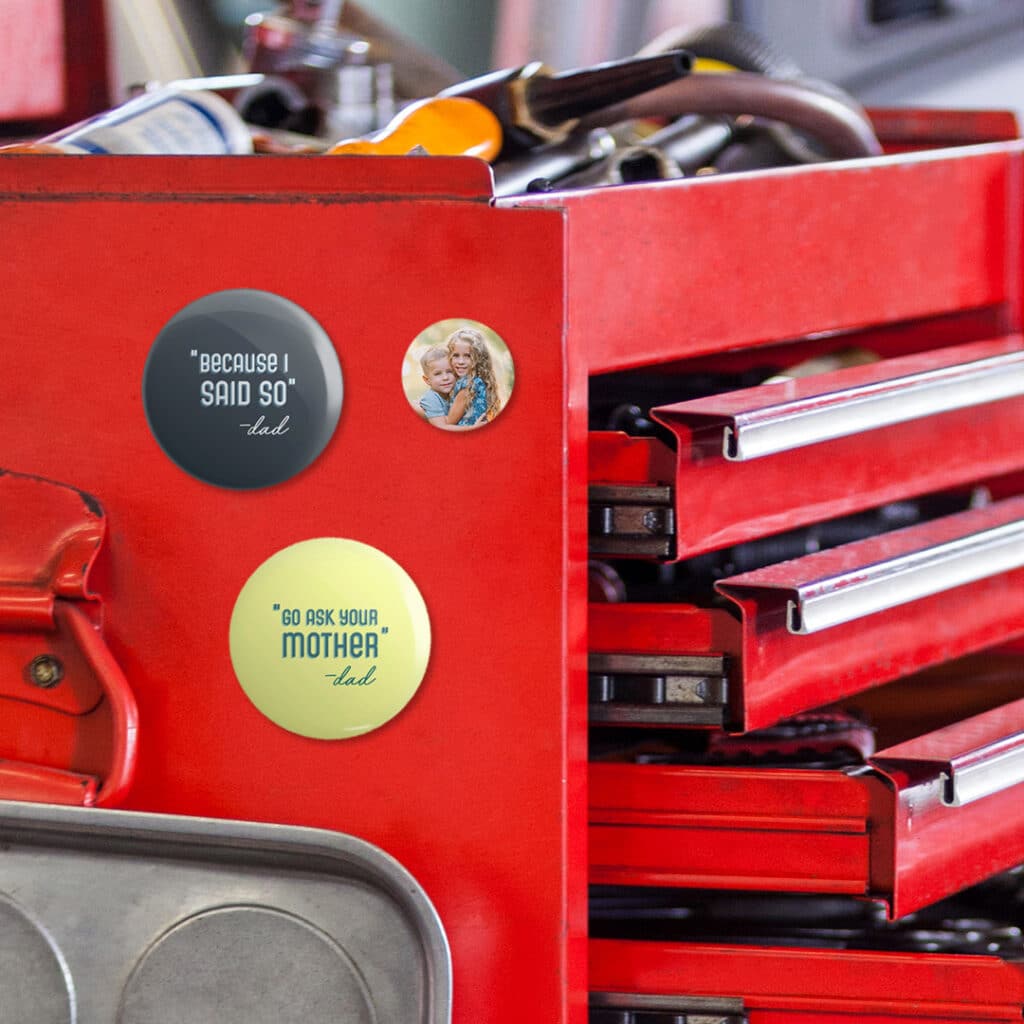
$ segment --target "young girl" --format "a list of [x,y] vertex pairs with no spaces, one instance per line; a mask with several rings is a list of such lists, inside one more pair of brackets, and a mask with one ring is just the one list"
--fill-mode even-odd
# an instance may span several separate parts
[[[501,410],[501,400],[488,349],[483,335],[474,328],[464,327],[453,332],[447,339],[446,346],[452,368],[458,378],[451,392],[452,405],[447,422],[460,426],[478,426],[490,421]],[[469,398],[458,400],[459,392],[468,391]]]

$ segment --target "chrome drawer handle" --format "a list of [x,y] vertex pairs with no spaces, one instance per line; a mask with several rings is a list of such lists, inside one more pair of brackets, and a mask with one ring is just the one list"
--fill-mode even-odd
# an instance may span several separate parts
[[823,394],[807,397],[734,414],[733,423],[723,428],[723,454],[729,461],[747,461],[826,441],[934,415],[1024,395],[1024,352],[1018,351]]
[[876,613],[1024,566],[1024,520],[1017,520],[934,546],[796,587],[795,599],[787,601],[787,627],[790,633],[804,635],[814,633]]
[[942,801],[946,806],[959,807],[1006,790],[1024,781],[1024,743],[1019,735],[987,745],[953,760],[948,771],[942,773],[943,787]]
[[868,759],[871,764],[892,777],[892,772],[907,772],[920,783],[930,777],[941,782],[941,803],[948,807],[957,808],[1009,790],[1024,782],[1024,732],[1021,727],[1024,717],[1024,699],[1019,699],[881,751]]

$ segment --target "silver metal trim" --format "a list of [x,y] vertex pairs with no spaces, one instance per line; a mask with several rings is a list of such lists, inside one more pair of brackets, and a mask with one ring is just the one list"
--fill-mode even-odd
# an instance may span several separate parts
[[942,772],[943,791],[942,804],[952,807],[959,807],[1006,790],[1024,781],[1024,747],[1018,747],[986,757],[986,747],[970,753],[971,763],[964,765],[952,764],[952,773]]
[[745,461],[954,410],[960,410],[1000,400],[1024,396],[1024,352],[1018,351],[855,387],[830,394],[811,396],[736,415],[734,427],[724,427],[722,446],[725,459],[732,461]]
[[807,635],[1024,566],[1024,521],[1018,520],[945,543],[798,587],[795,600],[787,602],[787,628],[792,634]]

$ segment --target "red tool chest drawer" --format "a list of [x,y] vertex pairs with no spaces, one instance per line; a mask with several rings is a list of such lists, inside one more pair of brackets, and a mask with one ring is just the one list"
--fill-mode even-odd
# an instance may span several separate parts
[[846,770],[596,763],[590,769],[590,876],[593,883],[843,893],[884,899],[897,918],[1024,861],[1024,824],[1018,811],[1024,793],[1019,753],[1024,740],[1024,701],[1016,701],[868,756],[866,768]]
[[[1024,353],[1019,335],[939,348],[809,377],[744,389],[655,409],[652,415],[671,429],[676,438],[676,467],[671,479],[646,481],[646,486],[670,485],[673,526],[668,546],[672,557],[680,559],[820,520],[841,516],[911,496],[943,490],[1021,470],[1024,456],[1015,439],[1024,404]],[[626,434],[600,436],[591,457],[591,485],[607,489],[616,485],[616,449],[631,443]],[[611,528],[592,539],[593,554],[617,554],[615,542],[641,531]],[[624,505],[639,482],[623,481],[615,504]]]
[[[725,579],[716,584],[719,593],[740,606],[741,622],[735,623],[721,610],[653,604],[597,604],[591,608],[591,674],[599,679],[627,676],[672,677],[679,682],[673,694],[619,699],[613,689],[597,696],[594,720],[723,725],[742,731],[766,727],[785,717],[829,703],[894,678],[1024,634],[1024,499],[1014,498]],[[692,665],[673,665],[688,656]]]
[[1015,293],[1020,254],[1019,230],[1013,216],[1002,222],[1002,212],[1015,205],[1020,171],[1017,141],[737,176],[703,178],[638,189],[603,189],[499,201],[504,206],[559,208],[567,218],[568,325],[585,350],[589,373],[602,374],[801,338],[936,317],[991,312],[989,338],[1019,329]]

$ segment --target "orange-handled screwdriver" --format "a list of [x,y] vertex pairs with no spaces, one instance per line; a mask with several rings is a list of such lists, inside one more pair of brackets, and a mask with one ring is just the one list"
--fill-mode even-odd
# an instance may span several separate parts
[[502,149],[502,130],[499,120],[490,109],[473,99],[452,97],[434,97],[415,102],[404,108],[385,128],[367,137],[343,140],[328,149],[326,155],[405,155],[415,150],[438,156],[468,155],[491,161]]

